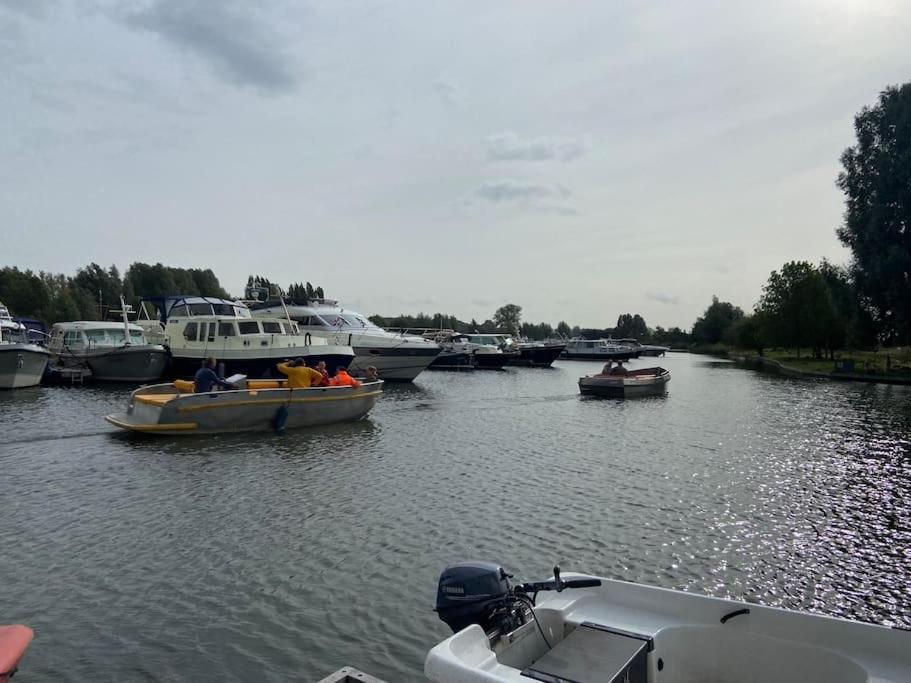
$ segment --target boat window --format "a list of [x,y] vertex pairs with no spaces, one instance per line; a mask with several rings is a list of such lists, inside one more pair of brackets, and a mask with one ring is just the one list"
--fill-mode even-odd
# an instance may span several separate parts
[[233,307],[233,313],[236,317],[245,318],[251,318],[253,313],[247,308]]
[[217,336],[222,337],[235,336],[235,332],[233,323],[227,322],[219,322]]
[[221,304],[217,303],[211,305],[215,315],[219,315],[234,316],[235,312],[234,306],[229,304]]
[[81,333],[77,330],[66,331],[64,338],[64,345],[69,347],[82,346],[82,340]]
[[186,325],[184,329],[183,334],[184,338],[188,341],[196,341],[197,337],[197,322],[191,322]]
[[337,321],[337,316],[330,314],[324,314],[325,318],[317,315],[310,316],[310,325],[315,326],[319,326],[331,328],[339,324]]
[[183,305],[173,306],[170,310],[169,317],[188,317],[190,314],[188,309],[185,304]]
[[212,307],[209,303],[200,303],[198,304],[189,304],[189,310],[191,315],[195,315],[206,316],[213,314]]
[[142,330],[130,330],[130,340],[132,344],[141,344],[145,342]]
[[257,334],[260,332],[259,325],[258,321],[244,321],[238,323],[238,328],[241,335],[253,334]]
[[[302,326],[307,326],[311,325],[311,316],[296,316],[292,318]],[[320,323],[312,323],[317,325]]]
[[[216,326],[216,322],[210,323],[201,323],[201,327],[200,340],[206,337],[207,341],[210,342],[214,341]],[[207,337],[206,334],[206,329],[208,329]]]
[[262,321],[262,328],[264,333],[273,333],[280,334],[282,331],[281,325],[277,322],[273,321]]

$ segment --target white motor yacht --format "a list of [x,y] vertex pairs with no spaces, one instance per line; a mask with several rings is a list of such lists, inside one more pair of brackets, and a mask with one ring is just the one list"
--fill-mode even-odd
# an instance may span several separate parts
[[[214,357],[222,364],[226,375],[242,374],[252,378],[277,377],[276,365],[284,360],[303,357],[311,367],[319,361],[325,361],[330,375],[338,367],[351,365],[355,355],[350,345],[301,330],[296,322],[285,317],[261,316],[254,318],[245,303],[211,297],[191,296],[143,298],[141,316],[137,323],[157,336],[167,346],[171,355],[172,373],[178,377],[192,377],[207,357]],[[156,311],[154,318],[150,312],[150,307]]]
[[320,299],[301,304],[293,302],[272,301],[253,305],[253,316],[258,317],[289,317],[300,326],[301,331],[334,344],[352,346],[355,356],[350,368],[362,375],[368,366],[375,366],[381,379],[389,381],[412,381],[433,362],[441,350],[439,345],[422,337],[384,330],[356,311],[342,308],[334,300]]
[[40,383],[49,359],[49,352],[43,347],[29,341],[27,327],[13,320],[6,306],[0,303],[0,389],[8,389],[34,386]]
[[436,613],[455,633],[432,649],[425,660],[425,675],[436,683],[501,683],[537,680],[552,683],[752,683],[763,681],[782,683],[895,683],[911,681],[911,631],[614,580],[572,574],[562,576],[555,566],[553,580],[512,585],[504,568],[492,563],[472,562],[448,566],[439,579]]
[[639,356],[639,351],[633,345],[608,338],[591,340],[579,337],[573,338],[566,342],[566,346],[559,358],[564,359],[591,360],[621,360],[625,361]]

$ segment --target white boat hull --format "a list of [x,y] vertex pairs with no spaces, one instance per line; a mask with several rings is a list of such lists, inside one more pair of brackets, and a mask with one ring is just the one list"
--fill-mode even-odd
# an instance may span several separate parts
[[49,359],[49,354],[46,349],[35,344],[17,343],[2,343],[0,347],[0,389],[9,389],[35,386],[40,383]]
[[268,387],[179,394],[172,383],[140,388],[132,393],[126,413],[109,415],[104,418],[115,426],[130,431],[170,435],[223,433],[301,428],[362,419],[372,409],[382,392],[383,381],[365,383],[359,387],[344,386],[295,389],[268,386],[284,383],[251,380],[248,387]]
[[[763,681],[782,683],[895,683],[911,681],[911,635],[908,631],[806,613],[785,610],[602,578],[601,587],[567,590],[561,593],[540,594],[535,614],[552,647],[550,661],[561,657],[560,648],[586,622],[650,643],[642,670],[646,683],[753,683]],[[523,670],[545,669],[549,650],[535,624],[530,621],[493,645],[479,625],[470,625],[431,649],[424,664],[427,678],[438,683],[467,683],[528,682],[532,680]],[[581,683],[613,680],[609,671],[598,670],[573,679]],[[575,661],[577,669],[586,667],[583,661]],[[584,577],[564,575],[564,579]]]
[[389,381],[412,381],[432,363],[439,353],[439,349],[429,348],[408,348],[392,349],[373,346],[366,347],[360,346],[353,346],[355,357],[351,363],[350,368],[359,376],[364,374],[367,367],[372,366],[377,367],[378,375],[383,379]]

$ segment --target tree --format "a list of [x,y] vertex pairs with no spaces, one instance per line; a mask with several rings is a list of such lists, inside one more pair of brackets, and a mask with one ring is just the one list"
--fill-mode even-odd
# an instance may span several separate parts
[[865,304],[870,308],[884,338],[902,344],[911,342],[911,204],[911,82],[900,86],[887,87],[880,95],[877,105],[863,108],[855,118],[856,144],[845,150],[840,159],[844,170],[838,176],[837,184],[845,194],[845,210],[843,224],[837,231],[838,238],[853,252],[852,274]]
[[816,357],[821,357],[823,348],[832,348],[829,338],[835,325],[835,313],[824,278],[812,264],[802,261],[795,261],[784,264],[780,271],[772,271],[757,308],[764,316],[764,337],[771,342],[787,347],[795,347],[799,359],[801,346],[812,348]]
[[728,302],[720,302],[717,296],[713,296],[712,303],[706,310],[702,317],[698,318],[694,324],[691,336],[693,342],[697,344],[716,344],[721,342],[727,329],[733,324],[744,317],[742,309]]
[[638,339],[647,335],[648,329],[645,320],[638,314],[632,315],[627,313],[619,316],[614,333],[617,337]]
[[513,304],[506,304],[498,309],[494,314],[493,322],[496,328],[510,332],[515,332],[519,329],[521,317],[521,306]]
[[751,315],[746,316],[735,322],[726,330],[724,338],[725,343],[732,347],[754,350],[762,357],[766,344],[764,334],[765,330],[764,313],[757,312]]

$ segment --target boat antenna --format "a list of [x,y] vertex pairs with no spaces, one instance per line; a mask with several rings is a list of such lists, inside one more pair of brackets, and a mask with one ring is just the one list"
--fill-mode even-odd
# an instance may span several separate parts
[[289,325],[289,330],[293,330],[293,325],[290,316],[289,312],[285,303],[285,298],[283,290],[279,286],[279,296],[287,321]]
[[121,311],[124,324],[125,340],[125,345],[131,345],[130,336],[129,323],[127,311],[125,301],[123,295],[120,295]]

